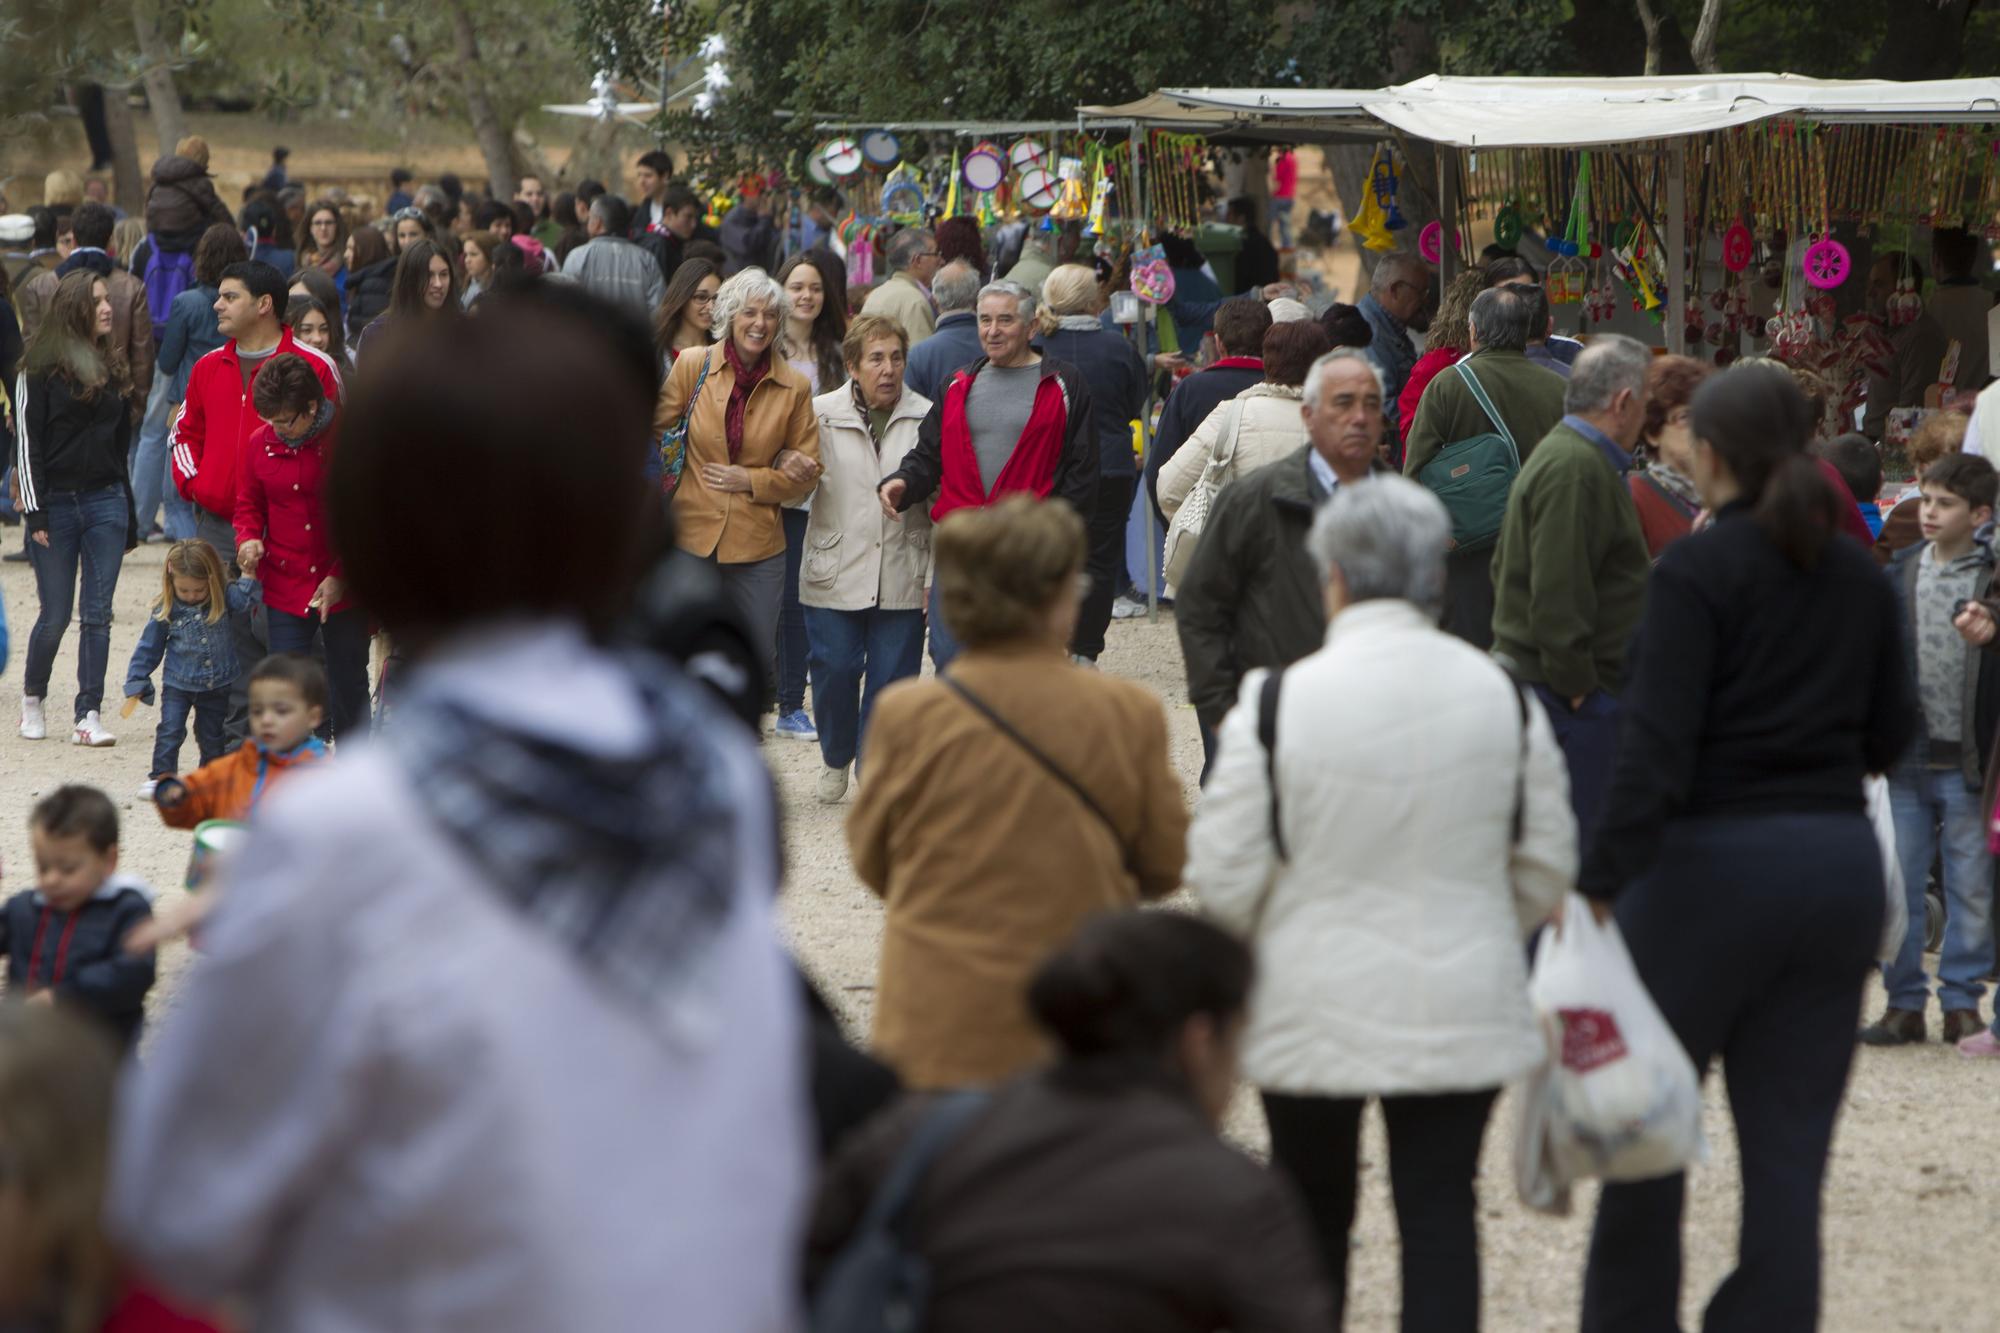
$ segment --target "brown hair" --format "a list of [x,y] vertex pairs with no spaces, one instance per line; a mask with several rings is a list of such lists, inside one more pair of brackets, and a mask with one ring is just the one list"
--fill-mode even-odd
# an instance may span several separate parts
[[107,795],[98,788],[81,784],[66,784],[46,795],[32,808],[29,826],[53,837],[82,837],[99,854],[111,852],[119,843],[119,821],[116,807]]
[[710,277],[716,278],[719,287],[722,277],[719,268],[709,260],[698,258],[686,258],[676,269],[667,286],[663,300],[655,313],[654,330],[656,346],[663,357],[668,354],[680,329],[685,309],[694,296],[701,282]]
[[1784,365],[1774,363],[1713,376],[1698,388],[1691,403],[1692,429],[1727,465],[1752,508],[1752,517],[1774,545],[1799,568],[1812,568],[1838,524],[1847,498],[1836,493],[1805,448],[1812,435],[1812,406]]
[[1213,323],[1214,330],[1225,354],[1235,356],[1257,356],[1264,336],[1273,323],[1267,306],[1262,300],[1252,297],[1231,297],[1217,307]]
[[1489,286],[1485,271],[1477,268],[1461,272],[1443,292],[1438,308],[1432,318],[1426,341],[1427,347],[1456,349],[1463,352],[1470,348],[1470,315],[1472,302]]
[[174,543],[168,550],[163,568],[161,596],[155,604],[153,619],[169,623],[177,598],[174,586],[174,577],[204,578],[208,582],[207,623],[213,625],[221,622],[226,616],[226,578],[220,557],[208,542],[200,540],[182,540]]
[[250,673],[249,683],[253,685],[261,681],[283,682],[296,688],[307,706],[324,710],[328,707],[329,687],[325,670],[314,658],[295,652],[272,654],[262,659]]
[[215,223],[203,232],[195,247],[193,263],[195,281],[199,286],[218,287],[223,271],[231,265],[248,261],[249,253],[242,235],[231,223]]
[[1940,487],[1965,500],[1971,509],[1992,508],[1996,502],[1996,492],[2000,492],[2000,479],[1990,461],[1979,455],[1957,453],[1948,455],[1926,468],[1921,478],[1922,484]]
[[1332,344],[1325,330],[1315,321],[1303,319],[1274,324],[1265,334],[1262,345],[1265,378],[1268,383],[1289,387],[1301,387],[1313,362],[1332,349]]
[[1676,410],[1689,404],[1701,383],[1713,372],[1705,363],[1686,356],[1667,355],[1653,358],[1647,369],[1643,389],[1645,410],[1642,439],[1650,443],[1664,430],[1668,417]]
[[1916,476],[1920,478],[1930,467],[1948,454],[1961,452],[1969,418],[1958,412],[1934,412],[1924,416],[1907,441],[1907,452]]
[[842,344],[843,361],[850,368],[858,366],[869,342],[893,337],[906,357],[909,349],[907,332],[899,321],[882,316],[862,314],[848,326]]
[[21,368],[30,375],[61,374],[69,381],[77,397],[89,401],[105,388],[122,397],[129,384],[129,372],[120,352],[107,335],[100,337],[96,331],[96,303],[94,287],[107,281],[88,269],[78,269],[60,279],[24,356]]
[[781,321],[781,339],[790,353],[797,354],[810,350],[819,374],[818,387],[821,392],[834,388],[843,370],[842,356],[848,320],[844,292],[837,293],[827,279],[825,271],[809,252],[802,251],[790,257],[777,271],[775,279],[782,289],[791,274],[801,268],[809,268],[818,276],[822,289],[822,306],[810,329],[813,345],[810,349],[792,348],[786,333],[789,310]]
[[1067,504],[1016,494],[984,508],[957,510],[938,525],[934,537],[936,572],[944,618],[952,633],[970,648],[1017,640],[1033,632],[1046,612],[1074,589],[1083,567],[1086,545],[1084,523]]
[[356,229],[351,235],[354,251],[351,269],[356,270],[372,266],[390,258],[392,253],[391,242],[381,229],[371,225]]
[[331,249],[324,253],[343,253],[348,232],[348,222],[340,207],[330,199],[322,198],[307,205],[298,225],[296,245],[296,261],[301,268],[314,263],[325,256],[317,248],[312,236],[312,222],[319,212],[330,212],[335,219],[336,233]]
[[270,357],[252,380],[253,407],[259,416],[267,419],[312,409],[316,411],[326,396],[322,384],[302,355],[282,353]]

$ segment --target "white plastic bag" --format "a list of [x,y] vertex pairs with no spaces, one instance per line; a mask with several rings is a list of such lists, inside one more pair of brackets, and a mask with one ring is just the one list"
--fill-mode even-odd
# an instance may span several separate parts
[[1624,1183],[1676,1173],[1705,1155],[1698,1072],[1640,980],[1615,923],[1598,924],[1584,898],[1569,895],[1561,929],[1544,929],[1530,983],[1530,1000],[1550,1040],[1550,1062],[1528,1079],[1517,1150],[1517,1187],[1524,1202],[1544,1212],[1567,1213],[1569,1184],[1590,1176]]
[[1893,960],[1900,949],[1909,926],[1905,883],[1899,859],[1887,779],[1878,775],[1864,779],[1867,809],[1882,855],[1886,897],[1884,921],[1877,959],[1886,962]]

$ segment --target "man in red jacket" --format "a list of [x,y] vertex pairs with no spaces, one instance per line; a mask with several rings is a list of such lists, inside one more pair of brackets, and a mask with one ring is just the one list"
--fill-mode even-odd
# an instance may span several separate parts
[[[231,341],[197,361],[190,373],[185,401],[172,430],[172,473],[177,491],[193,505],[197,537],[209,543],[234,567],[237,544],[234,522],[240,478],[250,437],[264,424],[252,405],[251,382],[264,364],[277,353],[301,356],[314,369],[329,402],[340,403],[343,391],[337,367],[322,352],[297,342],[280,320],[287,289],[286,277],[271,265],[253,259],[224,268],[215,305],[220,332]],[[266,655],[268,641],[261,605],[244,614],[230,613],[240,674],[232,686],[227,731],[230,750],[240,744],[248,730],[247,673]]]

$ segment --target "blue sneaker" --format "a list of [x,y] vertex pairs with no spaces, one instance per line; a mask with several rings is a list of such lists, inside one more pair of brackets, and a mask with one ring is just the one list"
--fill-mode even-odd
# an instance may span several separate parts
[[803,741],[817,741],[817,730],[805,710],[799,709],[779,717],[775,725],[775,733],[781,737]]

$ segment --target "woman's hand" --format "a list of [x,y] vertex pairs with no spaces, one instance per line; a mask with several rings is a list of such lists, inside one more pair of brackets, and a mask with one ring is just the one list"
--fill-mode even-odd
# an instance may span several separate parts
[[46,548],[50,547],[50,538],[46,529],[37,529],[31,533],[31,540]]
[[309,609],[317,609],[322,622],[326,621],[332,613],[332,608],[340,603],[344,597],[344,584],[338,577],[328,576],[318,586],[313,597],[309,603]]
[[1984,647],[1994,640],[1998,627],[1991,611],[1981,603],[1971,602],[1955,617],[1953,623],[1965,642],[1976,647]]
[[245,577],[254,578],[258,567],[265,553],[265,544],[257,539],[240,544],[236,553],[236,562]]
[[702,480],[709,489],[722,492],[750,494],[753,490],[748,470],[740,466],[706,463],[701,465]]
[[795,450],[785,449],[778,454],[772,466],[789,480],[797,484],[808,484],[814,482],[823,470],[817,461]]

